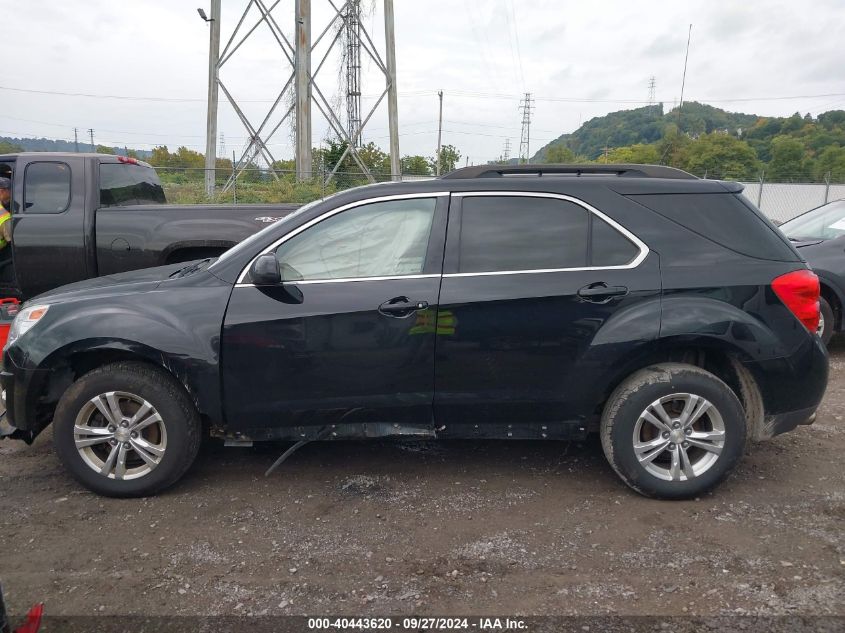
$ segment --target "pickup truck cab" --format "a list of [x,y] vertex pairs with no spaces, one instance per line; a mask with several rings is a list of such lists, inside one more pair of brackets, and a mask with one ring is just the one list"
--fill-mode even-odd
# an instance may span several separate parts
[[128,157],[98,154],[33,152],[0,155],[0,175],[12,179],[13,240],[11,246],[0,250],[0,296],[26,299],[60,286],[98,276],[216,256],[299,206],[294,205],[167,205],[164,191],[156,171],[146,163]]

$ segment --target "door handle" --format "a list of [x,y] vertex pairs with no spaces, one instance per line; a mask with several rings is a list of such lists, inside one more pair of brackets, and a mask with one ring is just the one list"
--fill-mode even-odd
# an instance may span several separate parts
[[413,301],[404,296],[399,297],[395,297],[383,303],[379,306],[378,311],[386,316],[397,317],[406,317],[419,310],[423,310],[429,307],[428,301]]
[[578,297],[583,300],[598,303],[605,303],[609,301],[614,297],[623,296],[628,294],[628,288],[624,286],[608,286],[603,282],[597,282],[580,288],[577,292]]

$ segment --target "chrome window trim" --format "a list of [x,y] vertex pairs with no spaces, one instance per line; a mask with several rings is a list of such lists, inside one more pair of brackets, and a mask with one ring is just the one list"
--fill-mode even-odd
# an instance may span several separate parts
[[[417,279],[440,278],[441,274],[413,274],[409,275],[378,276],[368,277],[346,278],[329,279],[307,280],[290,280],[281,282],[284,285],[307,285],[337,283],[363,282],[366,281],[380,281],[406,279]],[[255,287],[254,284],[246,283],[239,283],[234,287]]]
[[528,274],[539,274],[567,272],[633,269],[640,265],[648,255],[650,251],[647,245],[635,235],[623,226],[596,208],[580,199],[568,195],[544,192],[516,191],[474,191],[470,192],[454,192],[450,195],[457,197],[528,197],[557,199],[567,201],[575,204],[594,214],[609,224],[635,245],[640,251],[638,255],[628,263],[623,265],[540,269],[451,273],[444,274],[443,278]]
[[[271,252],[290,239],[325,219],[349,209],[368,204],[398,200],[424,198],[437,198],[449,196],[449,192],[435,192],[400,194],[370,198],[350,203],[329,211],[309,221],[280,238],[264,249],[254,257],[250,261],[238,276],[235,287],[254,287],[253,284],[245,283],[244,280],[255,260],[262,255]],[[393,279],[393,277],[344,278],[321,280],[306,280],[288,283],[306,284],[319,283],[333,283],[343,281],[356,281],[386,279]],[[422,278],[418,275],[400,275],[395,278]]]

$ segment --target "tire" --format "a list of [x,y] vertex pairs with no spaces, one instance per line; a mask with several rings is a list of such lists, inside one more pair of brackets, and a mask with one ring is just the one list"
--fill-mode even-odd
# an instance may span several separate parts
[[824,297],[819,297],[820,313],[820,324],[817,333],[826,346],[833,336],[835,328],[835,318],[833,310],[830,304]]
[[136,362],[118,362],[95,369],[78,379],[61,397],[54,416],[54,447],[62,463],[74,478],[89,490],[101,495],[113,497],[132,497],[152,495],[174,484],[194,462],[200,446],[201,426],[199,415],[183,387],[167,373],[152,366]]
[[[634,373],[615,389],[606,403],[601,420],[601,439],[603,448],[610,465],[628,486],[645,496],[662,499],[682,499],[695,497],[712,489],[730,473],[743,454],[747,435],[744,411],[735,393],[716,376],[696,366],[676,363],[666,363],[645,368]],[[690,403],[692,422],[687,433],[683,413],[686,403]],[[648,420],[648,413],[664,425],[659,426]],[[711,406],[696,417],[696,413],[706,404]],[[660,408],[666,416],[661,419]]]

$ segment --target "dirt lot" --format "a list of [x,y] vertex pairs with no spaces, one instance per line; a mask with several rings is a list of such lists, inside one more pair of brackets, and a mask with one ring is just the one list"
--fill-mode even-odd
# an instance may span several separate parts
[[11,442],[0,443],[0,571],[10,610],[19,614],[34,601],[44,600],[48,613],[70,615],[117,614],[581,614],[733,615],[845,614],[845,421],[845,339],[833,344],[830,385],[816,424],[755,447],[732,478],[713,494],[689,503],[645,500],[623,487],[607,465],[597,440],[582,446],[540,442],[354,443],[307,445],[269,479],[262,474],[283,447],[235,449],[206,445],[195,467],[180,485],[160,497],[141,500],[108,500],[86,493],[66,476],[53,453],[48,432],[31,447]]

